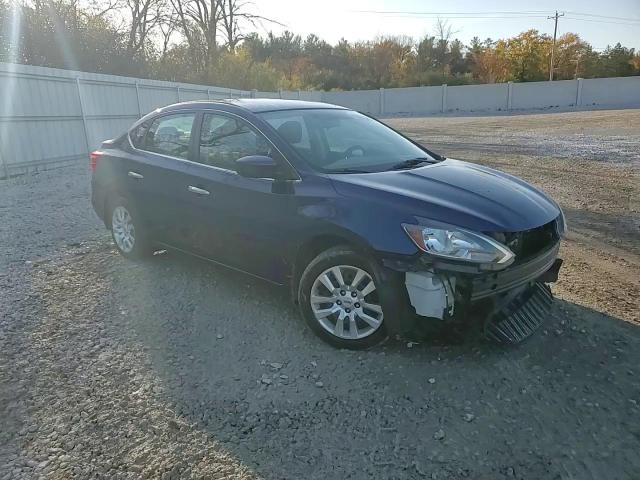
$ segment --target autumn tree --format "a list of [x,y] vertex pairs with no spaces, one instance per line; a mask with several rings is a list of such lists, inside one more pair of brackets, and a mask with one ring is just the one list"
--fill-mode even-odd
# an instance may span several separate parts
[[548,75],[548,60],[551,47],[551,39],[546,35],[541,35],[536,29],[532,29],[506,40],[497,41],[496,49],[499,56],[503,51],[509,73],[509,79],[520,82],[527,81],[537,81],[544,80]]
[[473,78],[482,83],[491,83],[507,81],[511,76],[509,70],[509,66],[505,51],[505,42],[500,42],[494,43],[490,38],[482,42],[477,42],[471,55],[472,66],[471,66]]
[[558,38],[555,51],[554,72],[554,78],[560,80],[577,78],[583,75],[588,69],[593,68],[594,53],[590,45],[585,42],[577,35],[573,33],[567,33]]

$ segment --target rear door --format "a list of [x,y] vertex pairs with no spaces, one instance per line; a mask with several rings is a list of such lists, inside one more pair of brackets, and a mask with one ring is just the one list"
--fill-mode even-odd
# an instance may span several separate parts
[[194,154],[193,135],[195,121],[199,114],[193,111],[179,111],[157,116],[140,125],[131,132],[132,152],[126,175],[137,207],[151,232],[154,239],[180,247],[186,247],[186,225],[182,208],[188,197],[189,171]]

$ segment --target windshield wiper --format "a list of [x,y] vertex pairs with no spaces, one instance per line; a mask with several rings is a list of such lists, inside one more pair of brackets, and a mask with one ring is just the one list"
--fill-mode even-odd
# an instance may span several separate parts
[[416,158],[403,161],[391,166],[388,170],[396,170],[409,169],[417,167],[425,163],[432,163],[432,159],[424,157],[422,158]]

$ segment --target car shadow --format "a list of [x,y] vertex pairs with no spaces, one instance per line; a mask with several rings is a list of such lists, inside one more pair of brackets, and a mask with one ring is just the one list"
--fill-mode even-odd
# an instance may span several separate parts
[[442,337],[411,342],[390,340],[386,344],[364,351],[336,350],[323,343],[303,324],[286,290],[223,268],[171,254],[147,262],[112,283],[117,295],[128,314],[137,341],[150,355],[154,372],[163,382],[166,399],[178,415],[212,437],[263,478],[422,478],[425,474],[445,478],[501,478],[515,472],[526,478],[625,478],[626,473],[640,471],[640,459],[631,455],[640,445],[640,431],[630,418],[638,418],[640,398],[640,330],[637,326],[570,302],[558,300],[543,329],[523,345],[504,349],[478,337],[452,342]]

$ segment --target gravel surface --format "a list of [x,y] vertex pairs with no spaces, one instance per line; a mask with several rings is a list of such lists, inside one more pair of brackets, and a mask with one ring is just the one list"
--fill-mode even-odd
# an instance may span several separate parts
[[[322,344],[302,323],[284,291],[236,273],[171,253],[135,264],[118,256],[89,205],[89,176],[83,165],[0,182],[0,413],[0,478],[248,478],[615,479],[637,479],[640,469],[640,357],[638,209],[638,158],[640,111],[631,111],[501,117],[394,119],[395,125],[449,155],[496,166],[524,177],[551,192],[566,208],[572,233],[562,250],[567,263],[554,290],[559,299],[543,331],[518,348],[500,349],[476,339],[448,344],[442,341],[392,342],[365,352],[338,351]],[[571,152],[582,151],[586,138],[598,147],[575,158]]]

